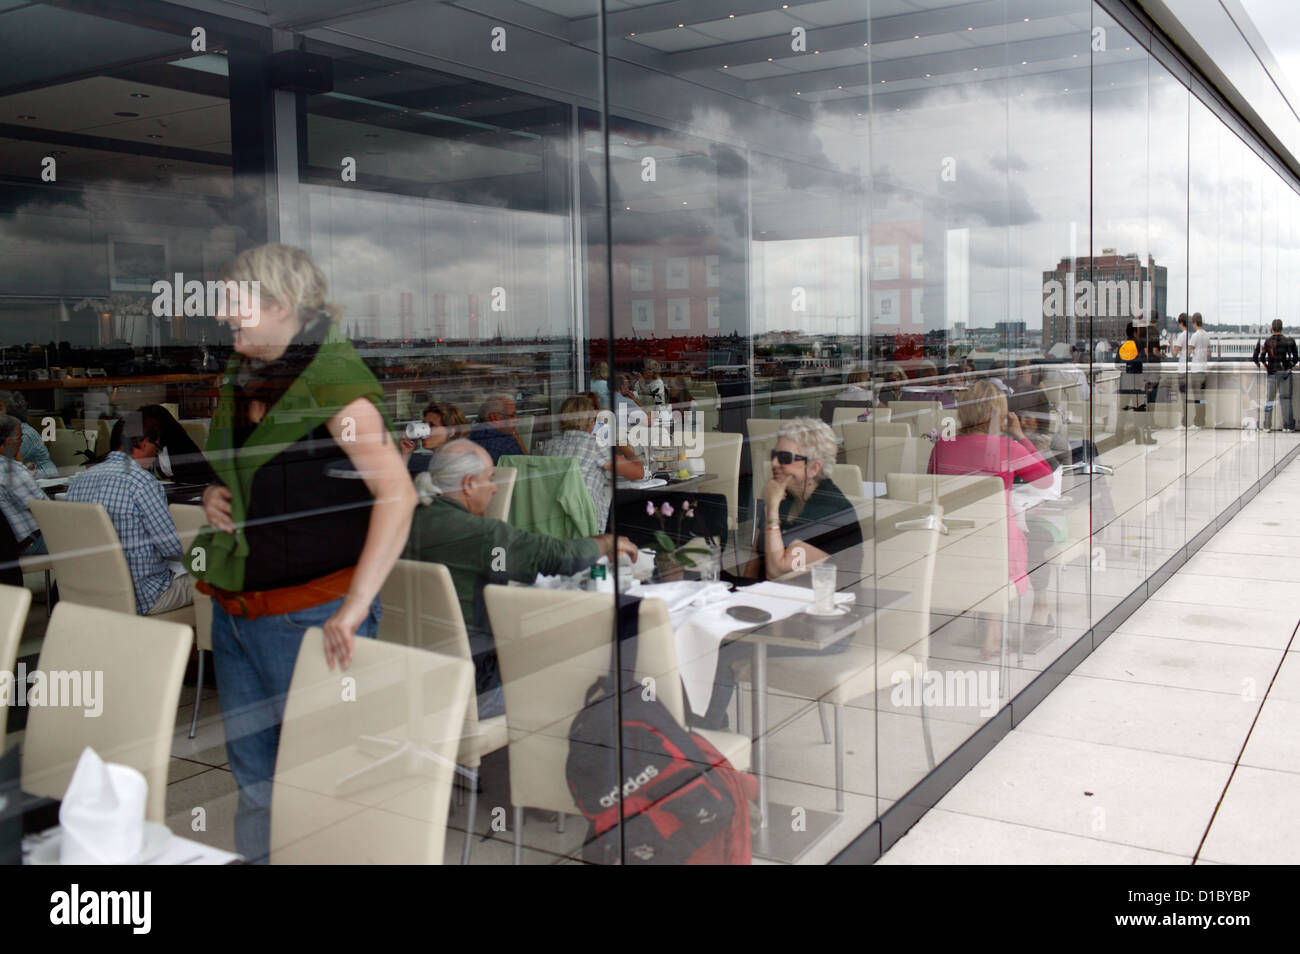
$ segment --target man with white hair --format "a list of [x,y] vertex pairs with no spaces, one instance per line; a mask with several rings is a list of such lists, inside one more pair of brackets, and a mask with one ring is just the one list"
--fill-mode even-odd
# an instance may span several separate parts
[[619,551],[636,560],[637,547],[625,538],[606,534],[591,538],[561,539],[526,531],[485,515],[497,488],[493,476],[494,466],[488,452],[471,440],[459,439],[447,443],[433,454],[428,471],[415,479],[422,504],[415,513],[403,558],[444,564],[450,572],[470,638],[475,664],[480,717],[486,718],[504,711],[493,639],[482,591],[488,583],[532,582],[538,574],[571,574],[591,567],[601,556],[612,558]]

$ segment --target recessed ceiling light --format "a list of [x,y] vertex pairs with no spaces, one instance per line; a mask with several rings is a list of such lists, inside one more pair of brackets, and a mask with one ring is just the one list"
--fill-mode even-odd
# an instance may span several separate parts
[[35,115],[27,114],[21,114],[16,117],[19,120],[27,121],[31,121],[36,120],[37,117]]
[[972,71],[978,71],[979,67],[974,67],[973,66]]
[[967,29],[969,31],[973,30],[973,28],[972,26],[968,26]]
[[154,140],[160,140],[164,138],[163,134],[159,134],[153,133],[155,134],[148,134],[147,138]]
[[60,150],[52,150],[49,154],[51,157],[58,158],[62,157],[67,155],[66,151]]
[[173,167],[167,163],[160,163],[155,167],[160,171],[168,171]]
[[117,111],[113,114],[118,117],[129,118],[136,118],[140,116],[140,114],[136,112],[126,111]]
[[773,58],[770,57],[766,59],[769,62],[773,62]]
[[136,92],[129,94],[131,98],[141,99],[145,99],[150,98],[150,94],[139,92]]
[[682,23],[677,24],[678,28],[683,28],[684,26],[684,24]]
[[628,35],[632,37],[636,36],[636,34],[635,32],[631,33]]
[[915,34],[913,38],[915,39],[919,39],[920,38],[919,34]]
[[1022,60],[1021,65],[1027,65],[1027,61],[1023,61]]
[[729,14],[729,18],[735,18],[735,14],[733,13],[731,14]]
[[688,203],[686,200],[682,201],[682,205],[687,205]]
[[926,73],[925,76],[926,78],[930,78],[932,74],[928,73]]
[[723,69],[727,69],[729,68],[727,64],[726,66],[724,63]]

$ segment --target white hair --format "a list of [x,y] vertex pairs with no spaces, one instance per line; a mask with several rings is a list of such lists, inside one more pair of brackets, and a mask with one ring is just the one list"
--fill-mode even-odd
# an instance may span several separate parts
[[459,492],[466,477],[477,476],[493,466],[489,457],[485,462],[486,452],[476,443],[464,438],[451,441],[439,448],[433,453],[427,471],[415,477],[415,486],[422,505],[428,505],[437,496]]
[[821,462],[821,476],[827,478],[831,477],[838,450],[838,444],[831,428],[821,420],[808,417],[790,419],[778,430],[777,438],[787,438],[793,441],[804,456],[809,457],[809,462],[816,461]]

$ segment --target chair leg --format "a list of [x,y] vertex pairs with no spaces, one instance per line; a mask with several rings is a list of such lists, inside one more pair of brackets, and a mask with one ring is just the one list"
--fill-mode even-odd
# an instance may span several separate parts
[[823,737],[825,745],[832,743],[832,738],[827,709],[828,703],[820,701],[817,704]]
[[563,834],[565,830],[566,814],[565,812],[558,812],[556,822],[556,833]]
[[745,724],[744,720],[745,708],[743,701],[743,688],[738,681],[735,686],[736,712],[736,732],[741,735],[745,735]]
[[842,814],[845,810],[845,800],[844,729],[843,706],[838,704],[834,708],[835,762],[835,811]]
[[204,682],[204,652],[201,648],[198,652],[197,675],[193,712],[189,734],[190,739],[195,739],[201,698]]
[[472,843],[476,833],[476,820],[478,777],[478,769],[475,767],[467,769],[465,779],[468,790],[468,804],[465,839],[462,854],[462,865],[470,865]]
[[51,600],[51,570],[44,570],[44,585],[45,603],[48,617],[52,611]]
[[926,753],[928,768],[933,771],[936,764],[934,754],[928,712],[924,700],[924,694],[922,694],[920,707],[924,744]]
[[514,845],[513,864],[517,866],[522,864],[522,832],[524,816],[524,810],[522,806],[515,806],[513,814],[514,816]]

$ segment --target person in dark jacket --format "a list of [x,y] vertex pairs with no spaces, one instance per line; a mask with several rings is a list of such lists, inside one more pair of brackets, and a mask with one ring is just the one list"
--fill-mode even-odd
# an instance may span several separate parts
[[1252,358],[1256,366],[1265,368],[1267,375],[1267,391],[1265,411],[1265,422],[1270,421],[1274,400],[1280,396],[1282,403],[1283,431],[1290,432],[1295,429],[1292,395],[1292,370],[1300,361],[1295,340],[1283,333],[1283,323],[1280,318],[1272,321],[1272,334],[1257,343]]
[[206,457],[179,422],[161,405],[154,404],[141,407],[140,413],[144,421],[152,425],[161,436],[160,453],[155,459],[155,469],[162,477],[172,479],[180,483],[206,485],[215,481],[216,476]]

